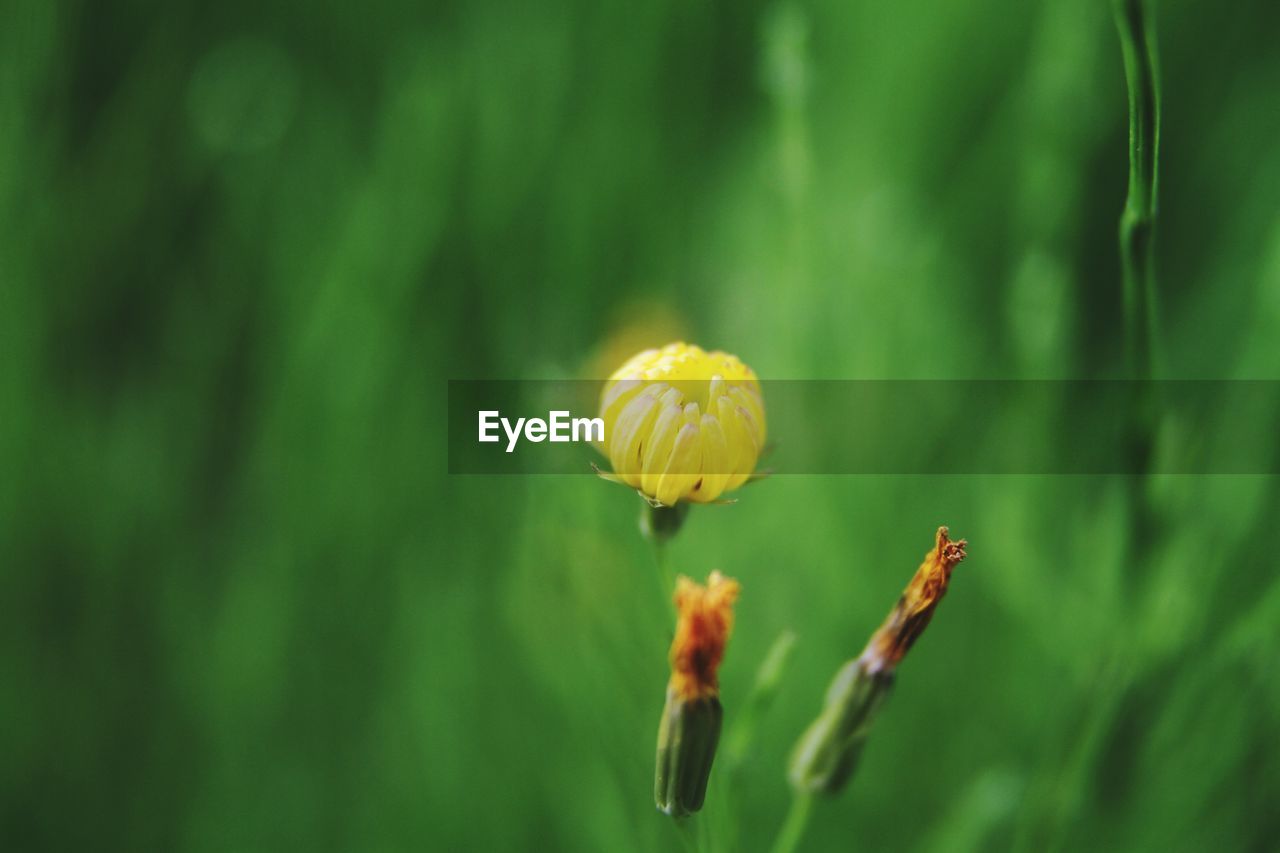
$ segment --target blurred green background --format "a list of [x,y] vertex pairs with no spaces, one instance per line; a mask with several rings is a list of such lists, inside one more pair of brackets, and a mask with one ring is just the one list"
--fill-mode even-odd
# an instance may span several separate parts
[[[1124,70],[1107,2],[514,3],[12,2],[0,11],[0,843],[6,850],[674,850],[683,842],[651,802],[653,744],[666,676],[667,619],[632,493],[587,477],[446,476],[444,379],[597,377],[635,350],[680,336],[735,352],[766,378],[1050,378],[1118,376],[1122,343],[1116,226],[1127,182]],[[671,550],[675,569],[699,575],[720,567],[744,585],[722,683],[730,729],[767,647],[787,628],[799,637],[779,695],[740,766],[718,765],[702,830],[708,849],[765,850],[788,806],[784,759],[841,661],[858,653],[944,522],[973,544],[931,629],[910,657],[850,789],[815,811],[806,850],[1266,850],[1280,833],[1280,585],[1275,570],[1276,480],[1263,477],[778,477],[744,491],[736,506],[697,508]],[[1159,264],[1165,376],[1280,379],[1280,61],[1275,4],[1168,1],[1159,9],[1164,98]],[[977,425],[1036,442],[1035,431],[973,413]]]

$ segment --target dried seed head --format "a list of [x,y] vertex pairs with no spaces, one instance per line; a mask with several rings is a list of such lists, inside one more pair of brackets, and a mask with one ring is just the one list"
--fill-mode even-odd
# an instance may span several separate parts
[[951,542],[946,526],[936,532],[935,543],[884,623],[873,635],[859,658],[847,662],[837,674],[828,690],[822,711],[802,736],[793,751],[789,771],[790,783],[799,791],[829,793],[838,792],[853,774],[870,730],[891,689],[896,667],[928,624],[938,603],[946,592],[952,570],[965,556],[966,541]]
[[924,560],[884,623],[872,637],[862,656],[871,671],[891,670],[898,664],[927,626],[940,600],[945,595],[954,566],[966,557],[967,540],[952,542],[948,536],[948,528],[944,526],[937,529],[934,547],[925,556]]
[[675,637],[670,652],[672,672],[658,735],[655,775],[655,801],[658,808],[669,815],[680,817],[701,809],[719,739],[723,712],[718,696],[717,670],[722,659],[733,621],[732,606],[739,593],[739,583],[713,571],[705,587],[683,576],[678,579],[674,600],[679,613]]
[[670,652],[672,673],[670,686],[680,698],[689,700],[718,695],[717,674],[733,624],[732,606],[740,591],[739,583],[713,570],[705,587],[684,576],[678,577],[674,599],[678,612],[677,626]]

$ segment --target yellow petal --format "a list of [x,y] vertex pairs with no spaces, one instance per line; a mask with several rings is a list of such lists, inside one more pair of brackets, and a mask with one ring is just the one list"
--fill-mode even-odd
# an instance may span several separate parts
[[677,434],[671,455],[665,471],[660,479],[654,496],[661,503],[667,506],[673,506],[692,489],[701,474],[701,450],[700,429],[698,425],[685,423]]
[[667,466],[679,428],[683,425],[683,411],[678,405],[667,405],[662,408],[651,430],[651,438],[645,448],[640,482],[637,487],[647,495],[656,495],[658,483]]
[[624,407],[616,422],[610,444],[610,460],[614,471],[633,487],[637,487],[641,468],[641,448],[644,437],[659,408],[657,397],[660,386],[651,386]]
[[701,483],[690,496],[691,501],[707,502],[715,500],[723,491],[731,473],[729,451],[725,434],[717,418],[710,414],[704,414],[700,421],[703,449],[703,461]]

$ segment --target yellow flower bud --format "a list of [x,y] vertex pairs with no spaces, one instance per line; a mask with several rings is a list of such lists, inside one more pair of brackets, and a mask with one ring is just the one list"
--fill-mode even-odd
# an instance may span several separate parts
[[630,359],[609,378],[602,394],[600,414],[605,423],[605,443],[599,448],[609,457],[615,478],[640,491],[649,501],[669,508],[682,500],[706,503],[742,485],[753,473],[767,435],[763,401],[756,374],[733,355],[718,351],[708,352],[686,343],[672,343],[660,349],[646,350]]

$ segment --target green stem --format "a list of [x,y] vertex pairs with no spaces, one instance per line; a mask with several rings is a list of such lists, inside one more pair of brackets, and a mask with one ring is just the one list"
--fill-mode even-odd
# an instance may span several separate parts
[[[1140,381],[1129,412],[1129,438],[1134,465],[1126,484],[1130,534],[1120,561],[1131,583],[1144,579],[1158,525],[1145,489],[1153,464],[1153,444],[1159,414],[1152,384],[1156,371],[1156,280],[1153,251],[1157,206],[1160,100],[1158,63],[1154,17],[1154,0],[1112,0],[1126,74],[1129,114],[1129,181],[1125,207],[1120,219],[1119,238],[1123,279],[1125,351],[1127,378]],[[1089,779],[1096,773],[1101,754],[1116,726],[1116,714],[1134,677],[1125,650],[1134,647],[1132,624],[1121,623],[1114,645],[1121,650],[1111,668],[1098,678],[1081,711],[1080,737],[1065,748],[1058,770],[1045,784],[1049,793],[1038,799],[1037,815],[1025,823],[1014,843],[1014,849],[1058,850],[1067,825],[1075,816]],[[1126,594],[1135,599],[1139,591],[1135,585]]]
[[654,539],[653,544],[653,550],[657,571],[656,575],[660,586],[660,599],[665,607],[670,607],[674,588],[674,578],[671,570],[667,543]]
[[1152,0],[1113,0],[1116,23],[1122,50],[1127,80],[1129,111],[1129,180],[1126,204],[1120,220],[1119,239],[1123,276],[1126,361],[1130,378],[1151,379],[1155,369],[1156,307],[1156,278],[1154,268],[1154,239],[1157,205],[1160,99],[1157,49]]
[[1160,127],[1160,89],[1153,0],[1112,0],[1125,69],[1129,111],[1129,178],[1126,204],[1120,220],[1119,239],[1123,278],[1126,369],[1129,378],[1140,382],[1130,404],[1128,436],[1134,475],[1128,482],[1131,522],[1130,552],[1125,562],[1133,568],[1131,576],[1141,578],[1154,530],[1151,509],[1145,497],[1146,479],[1152,464],[1158,413],[1157,387],[1150,382],[1157,375],[1157,346],[1156,275],[1154,267],[1154,242],[1157,212],[1158,164]]
[[1134,464],[1128,486],[1132,523],[1130,550],[1126,563],[1134,567],[1133,576],[1141,578],[1153,532],[1153,519],[1145,495],[1146,478],[1151,467],[1158,414],[1157,388],[1150,383],[1157,371],[1156,273],[1154,267],[1154,242],[1157,212],[1158,164],[1160,127],[1160,86],[1153,0],[1112,0],[1126,74],[1129,112],[1129,178],[1126,204],[1120,220],[1119,240],[1123,272],[1126,369],[1128,377],[1141,383],[1131,402],[1128,439]]
[[[1120,220],[1119,241],[1123,275],[1126,366],[1129,379],[1140,380],[1128,415],[1133,469],[1126,481],[1129,535],[1119,561],[1130,584],[1125,598],[1136,601],[1152,554],[1157,522],[1145,488],[1152,468],[1152,449],[1158,413],[1149,381],[1155,374],[1155,281],[1153,243],[1157,202],[1160,97],[1153,0],[1112,0],[1126,74],[1129,112],[1129,178],[1126,204]],[[1090,780],[1096,777],[1102,754],[1117,726],[1117,715],[1134,676],[1128,651],[1136,645],[1134,624],[1121,621],[1112,644],[1118,650],[1115,662],[1093,678],[1093,686],[1080,708],[1080,733],[1064,747],[1054,772],[1045,775],[1043,794],[1028,801],[1038,803],[1015,838],[1013,850],[1055,851],[1061,847],[1070,821],[1075,818]]]
[[807,828],[815,795],[797,792],[794,796],[790,808],[773,846],[773,853],[793,853],[797,850]]
[[661,597],[664,607],[670,606],[675,584],[675,580],[668,561],[667,547],[671,539],[679,532],[689,511],[688,503],[684,503],[671,507],[656,506],[646,502],[641,509],[640,522],[640,529],[645,538],[652,543],[658,571],[657,575],[661,588]]
[[697,825],[690,816],[676,820],[677,830],[686,853],[700,853],[702,846]]

